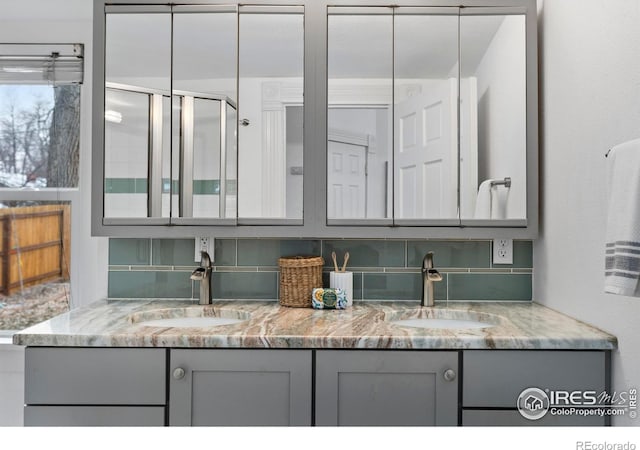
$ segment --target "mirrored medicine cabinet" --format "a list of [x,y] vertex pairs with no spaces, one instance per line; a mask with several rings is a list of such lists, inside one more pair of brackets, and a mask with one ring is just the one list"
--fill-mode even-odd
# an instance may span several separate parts
[[386,238],[506,236],[532,238],[537,232],[537,84],[535,1],[471,0],[461,6],[452,1],[410,1],[397,7],[375,1],[284,1],[275,5],[261,0],[250,6],[224,3],[132,4],[118,0],[107,3],[95,2],[94,87],[93,233],[97,235],[170,237],[205,233],[215,236],[258,237],[370,237]]

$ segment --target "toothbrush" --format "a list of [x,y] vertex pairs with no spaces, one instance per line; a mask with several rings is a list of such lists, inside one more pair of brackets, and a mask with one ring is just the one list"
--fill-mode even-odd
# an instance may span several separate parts
[[345,255],[343,264],[341,270],[341,272],[345,272],[346,270],[347,263],[350,255],[349,256],[349,252],[346,252]]
[[334,266],[334,268],[335,272],[339,272],[337,261],[337,259],[335,251],[333,252],[332,253],[332,258]]

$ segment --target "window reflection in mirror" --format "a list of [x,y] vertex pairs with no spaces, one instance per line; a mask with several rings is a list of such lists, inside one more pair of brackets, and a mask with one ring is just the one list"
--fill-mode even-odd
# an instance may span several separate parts
[[[232,10],[214,12],[175,12],[173,16],[173,64],[174,130],[180,134],[172,152],[180,154],[173,166],[173,179],[180,181],[174,185],[178,191],[172,209],[172,217],[236,218],[235,201],[226,202],[229,197],[229,179],[236,179],[235,166],[227,167],[227,159],[235,160],[235,138],[237,122],[235,116],[236,99],[237,47],[237,14]],[[230,167],[235,173],[228,173]]]
[[[460,128],[461,219],[526,219],[526,80],[525,15],[461,15],[460,20],[460,58],[461,62],[460,101]],[[511,178],[511,187],[504,185],[505,178]]]
[[391,109],[393,94],[393,20],[390,8],[358,8],[353,14],[354,8],[337,8],[329,8],[328,25],[328,67],[327,212],[327,219],[390,219],[392,215],[392,192],[391,188],[392,170],[392,113]]
[[239,7],[239,54],[238,167],[238,217],[250,219],[302,219],[302,191],[303,165],[302,156],[304,37],[303,9],[299,7]]
[[458,8],[438,9],[441,13],[436,13],[433,8],[411,9],[410,14],[403,14],[404,8],[398,8],[394,15],[394,209],[394,219],[457,219],[458,190],[458,138],[457,134],[458,112],[457,108],[458,86]]
[[105,158],[104,162],[105,184],[104,217],[159,217],[168,215],[168,208],[162,208],[162,179],[170,177],[167,165],[162,165],[162,159],[170,150],[162,138],[163,95],[170,91],[171,55],[171,14],[106,14],[105,67]]

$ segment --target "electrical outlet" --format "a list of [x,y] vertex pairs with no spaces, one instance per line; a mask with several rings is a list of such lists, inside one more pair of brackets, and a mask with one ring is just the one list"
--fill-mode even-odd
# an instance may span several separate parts
[[208,253],[210,257],[212,262],[214,261],[214,238],[206,236],[195,237],[195,249],[194,258],[195,262],[201,262],[201,251],[204,251]]
[[513,264],[513,239],[493,239],[493,264]]

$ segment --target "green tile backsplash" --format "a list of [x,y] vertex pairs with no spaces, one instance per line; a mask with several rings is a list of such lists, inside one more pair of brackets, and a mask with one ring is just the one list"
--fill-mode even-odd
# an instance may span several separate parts
[[152,242],[152,265],[159,266],[194,266],[195,256],[194,258],[195,248],[195,244],[194,239],[154,239]]
[[274,299],[278,298],[278,276],[277,272],[214,272],[212,281],[214,297],[221,298],[256,299]]
[[278,266],[278,258],[282,256],[311,255],[320,255],[320,240],[298,240],[248,239],[237,239],[237,266]]
[[189,277],[191,272],[177,271],[110,271],[108,275],[108,297],[113,298],[192,298],[193,292],[192,283]]
[[[273,300],[278,299],[278,258],[282,256],[303,255],[322,255],[325,260],[323,283],[328,286],[328,273],[332,267],[331,252],[335,250],[340,265],[347,250],[350,254],[349,266],[354,272],[354,300],[419,300],[422,292],[420,267],[425,253],[433,250],[435,266],[443,274],[443,281],[435,284],[435,300],[514,301],[530,301],[532,297],[533,253],[531,241],[514,241],[514,265],[493,265],[491,240],[386,240],[364,239],[360,240],[280,239],[215,239],[213,290],[214,298],[262,299]],[[109,245],[109,275],[108,294],[110,298],[194,298],[198,296],[197,284],[191,282],[185,267],[194,267],[194,239],[131,239],[111,238]]]
[[532,290],[531,288],[532,278],[531,274],[507,274],[475,273],[453,273],[449,275],[448,288],[450,297],[461,300],[531,300],[532,296]]
[[344,254],[348,251],[350,255],[348,264],[352,267],[405,267],[405,248],[406,242],[397,240],[393,241],[389,240],[324,240],[322,246],[325,263],[325,267],[332,266],[331,252],[335,251],[338,259],[338,264],[342,265]]
[[421,267],[425,254],[430,251],[434,252],[434,262],[436,267],[447,268],[487,268],[491,267],[491,243],[488,241],[407,241],[407,265],[410,267]]
[[151,265],[150,254],[151,239],[118,239],[109,239],[109,265]]

